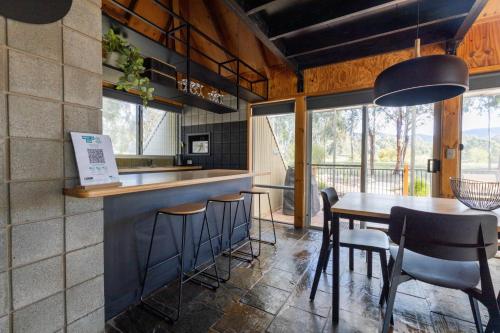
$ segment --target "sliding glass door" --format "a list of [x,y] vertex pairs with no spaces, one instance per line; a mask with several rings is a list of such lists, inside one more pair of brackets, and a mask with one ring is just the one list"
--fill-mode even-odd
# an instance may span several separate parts
[[318,227],[323,225],[322,202],[319,192],[324,188],[334,186],[340,195],[349,192],[361,192],[362,176],[361,167],[362,153],[362,125],[363,109],[360,105],[352,107],[320,110],[310,113],[309,119],[310,123],[310,152],[309,175],[310,193],[309,212],[311,224]]
[[323,188],[334,187],[340,196],[350,192],[363,192],[383,194],[427,196],[432,195],[432,174],[427,169],[428,160],[433,159],[434,145],[434,104],[395,108],[380,107],[368,104],[354,106],[309,110],[308,157],[308,171],[310,198],[308,205],[308,219],[311,226],[321,227],[323,223],[320,192]]
[[[295,115],[291,113],[254,116],[251,118],[252,123],[252,142],[253,170],[256,172],[264,172],[269,174],[254,177],[254,182],[257,187],[265,188],[270,192],[271,206],[270,210],[267,198],[262,198],[262,206],[261,208],[262,218],[270,220],[272,212],[274,220],[279,222],[293,224],[294,220],[294,174],[295,152]],[[253,212],[254,217],[258,217],[259,209],[258,202],[256,199]]]

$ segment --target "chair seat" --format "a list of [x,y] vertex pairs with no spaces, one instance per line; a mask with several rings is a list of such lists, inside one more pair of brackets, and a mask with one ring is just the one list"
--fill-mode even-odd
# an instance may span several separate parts
[[[465,290],[477,286],[480,280],[480,273],[479,266],[476,262],[454,261],[439,259],[419,254],[405,249],[403,259],[403,271],[407,274],[416,279],[431,284],[448,288]],[[391,245],[390,250],[391,256],[395,259],[398,252],[398,246]]]
[[209,201],[224,202],[235,202],[244,200],[244,196],[241,194],[230,194],[226,195],[223,195],[215,197],[209,199]]
[[261,188],[253,187],[253,188],[246,190],[240,191],[240,194],[268,194],[269,192],[268,190]]
[[205,203],[186,203],[188,204],[184,204],[172,207],[164,208],[159,209],[158,211],[164,214],[175,215],[191,215],[201,213],[205,211],[206,207]]
[[366,248],[370,248],[376,250],[385,250],[389,249],[389,243],[388,236],[384,232],[376,230],[356,229],[350,230],[342,230],[340,233],[340,246],[347,247]]

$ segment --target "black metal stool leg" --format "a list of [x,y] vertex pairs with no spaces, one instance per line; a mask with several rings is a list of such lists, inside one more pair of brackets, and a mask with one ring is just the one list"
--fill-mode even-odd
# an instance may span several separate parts
[[184,281],[184,256],[185,248],[186,228],[187,216],[183,215],[182,228],[182,239],[181,248],[180,261],[179,284],[179,292],[178,299],[177,314],[175,319],[172,320],[176,321],[179,319],[181,311],[182,299],[182,293]]
[[[254,255],[251,237],[250,232],[250,223],[247,218],[245,204],[244,206],[244,201],[242,205],[245,219],[245,223],[247,232],[247,236],[249,241],[250,249],[251,253],[250,253],[252,258],[254,257],[258,257],[260,254],[260,241],[259,244],[259,255]],[[259,232],[260,230],[260,222],[259,224]]]
[[483,327],[482,327],[480,311],[477,299],[474,298],[470,295],[468,295],[469,300],[476,328],[477,333],[483,333]]
[[146,264],[146,266],[142,282],[140,298],[142,302],[143,297],[145,286],[146,280],[147,278],[150,258],[152,250],[153,242],[159,214],[159,212],[157,212],[155,216],[155,218],[152,232],[150,242],[147,259]]
[[373,252],[371,251],[367,251],[367,274],[368,278],[371,278],[372,276],[372,264]]
[[[247,258],[239,256],[233,256],[235,259],[246,262],[251,263],[256,256],[253,252],[252,239],[250,235],[249,223],[248,222],[246,214],[246,209],[243,202],[242,207],[243,205],[243,213],[245,222],[239,226],[245,226],[248,240],[250,247],[250,253],[248,253],[240,250],[238,249],[245,245],[248,243],[245,243],[240,246],[233,251],[232,246],[230,251],[244,256],[250,257],[248,258]],[[234,233],[234,231],[236,227],[236,220],[240,202],[238,201],[237,203],[235,215],[232,226],[232,236]]]
[[277,241],[276,234],[275,225],[272,208],[270,199],[270,195],[271,194],[267,193],[268,200],[271,217],[272,229],[273,227],[274,242],[268,242],[268,244],[275,246]]
[[[353,248],[349,248],[349,270],[352,271],[354,270],[354,250]],[[353,219],[349,219],[349,228],[350,230],[354,229],[354,223]]]
[[213,263],[216,277],[217,289],[220,285],[220,280],[217,268],[215,256],[215,252],[212,243],[212,238],[208,222],[206,215],[205,216],[204,220],[207,226],[207,230],[211,252]]

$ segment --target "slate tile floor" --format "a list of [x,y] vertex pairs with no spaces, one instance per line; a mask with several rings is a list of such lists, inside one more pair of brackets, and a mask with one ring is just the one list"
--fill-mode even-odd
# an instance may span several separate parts
[[[333,326],[331,320],[331,267],[322,275],[315,301],[308,301],[321,241],[321,232],[313,230],[296,230],[286,225],[277,225],[278,247],[263,245],[261,257],[252,264],[236,261],[230,281],[224,284],[215,292],[206,289],[194,284],[186,284],[184,288],[183,311],[181,318],[174,324],[170,324],[150,314],[139,307],[133,306],[107,323],[105,332],[114,333],[210,332],[215,333],[250,332],[312,332],[378,332],[382,315],[378,302],[381,286],[378,258],[374,255],[374,278],[367,279],[364,253],[356,251],[354,272],[347,271],[347,249],[341,249],[341,311],[339,325]],[[467,297],[462,293],[413,281],[402,285],[396,299],[394,314],[395,323],[394,332],[475,332]],[[164,305],[176,305],[176,284],[164,287],[150,297],[160,308]],[[500,290],[500,259],[491,259],[490,266],[496,290]],[[264,238],[272,236],[270,226],[264,222]],[[487,311],[482,307],[483,324],[487,322]],[[221,257],[217,260],[223,262],[228,259]],[[221,269],[228,266],[220,265]]]

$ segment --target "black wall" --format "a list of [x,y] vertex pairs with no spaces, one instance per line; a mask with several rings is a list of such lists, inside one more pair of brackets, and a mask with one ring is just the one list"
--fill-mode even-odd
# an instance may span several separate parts
[[200,165],[206,169],[213,169],[217,168],[230,169],[247,169],[247,156],[248,152],[247,145],[248,138],[247,127],[247,121],[235,121],[231,122],[183,126],[182,131],[183,142],[187,145],[187,135],[199,133],[210,133],[210,155],[186,155],[188,146],[184,146],[184,161],[191,159],[195,165]]

